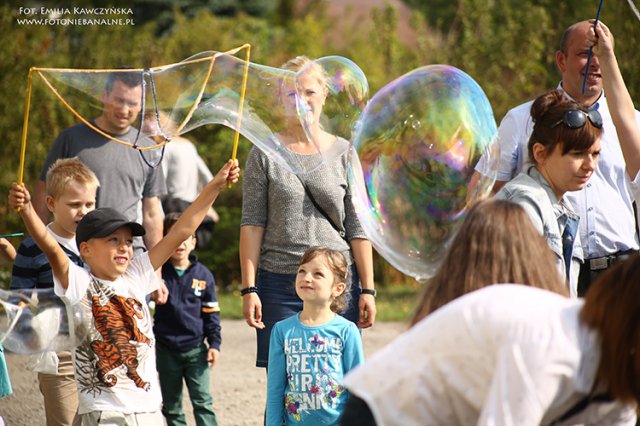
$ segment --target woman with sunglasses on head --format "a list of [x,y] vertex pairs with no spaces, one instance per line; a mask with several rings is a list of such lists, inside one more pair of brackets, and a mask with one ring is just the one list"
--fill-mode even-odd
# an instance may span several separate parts
[[534,122],[533,130],[528,145],[528,152],[532,165],[503,187],[496,196],[516,203],[525,209],[535,226],[545,239],[556,256],[556,263],[562,276],[566,278],[571,296],[577,296],[577,286],[580,264],[583,258],[579,239],[578,226],[579,218],[563,195],[567,192],[582,189],[596,169],[602,132],[602,119],[597,110],[591,110],[569,99],[561,91],[555,90],[539,96],[531,106],[531,116]]

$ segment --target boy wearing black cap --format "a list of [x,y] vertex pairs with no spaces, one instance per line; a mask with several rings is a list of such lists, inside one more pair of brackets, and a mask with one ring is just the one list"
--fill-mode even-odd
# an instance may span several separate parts
[[76,232],[76,243],[89,271],[72,264],[58,244],[49,234],[30,203],[30,195],[24,186],[13,183],[9,196],[10,206],[17,209],[32,237],[47,256],[53,272],[56,292],[68,305],[81,304],[94,319],[88,335],[75,350],[74,363],[76,379],[80,396],[79,411],[83,424],[162,424],[163,420],[160,411],[161,399],[155,364],[155,342],[150,314],[145,303],[145,296],[158,288],[160,284],[154,271],[162,265],[182,242],[193,234],[221,190],[229,183],[238,182],[239,170],[237,164],[229,160],[161,241],[147,252],[133,258],[132,238],[144,235],[144,228],[139,224],[129,221],[120,213],[112,209],[98,209],[87,214],[79,223]]

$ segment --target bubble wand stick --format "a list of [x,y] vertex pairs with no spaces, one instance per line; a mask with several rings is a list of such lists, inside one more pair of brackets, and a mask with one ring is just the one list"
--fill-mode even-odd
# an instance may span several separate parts
[[0,235],[0,238],[6,238],[13,237],[24,236],[24,233],[22,232],[18,232],[16,233],[12,233],[8,234]]
[[[240,98],[239,103],[238,113],[236,125],[236,132],[235,132],[231,159],[235,162],[237,154],[237,150],[239,141],[240,129],[242,119],[243,109],[244,102],[245,98],[248,73],[250,57],[250,51],[251,47],[250,44],[245,44],[241,48],[246,48],[245,65],[243,75]],[[229,189],[232,185],[229,183],[227,186]]]
[[[585,69],[585,73],[583,82],[582,91],[582,95],[584,95],[586,88],[586,84],[588,76],[589,71],[589,67],[592,54],[592,47],[590,47],[588,53],[586,65]],[[603,4],[603,0],[600,0],[599,6],[597,12],[594,25],[594,30],[598,23],[601,10]]]
[[27,128],[29,117],[30,104],[32,89],[32,75],[34,68],[30,68],[28,75],[27,92],[24,117],[21,147],[18,177],[18,183],[21,184],[23,183],[24,168],[26,152],[27,132]]

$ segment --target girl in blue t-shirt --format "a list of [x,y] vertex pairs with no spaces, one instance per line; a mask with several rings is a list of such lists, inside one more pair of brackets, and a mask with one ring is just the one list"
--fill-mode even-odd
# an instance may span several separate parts
[[348,305],[348,264],[340,252],[324,248],[315,247],[310,249],[303,255],[296,275],[295,288],[297,294],[303,302],[302,312],[275,324],[271,335],[268,366],[266,426],[280,426],[284,423],[300,425],[337,424],[347,399],[347,391],[342,385],[342,376],[362,362],[364,358],[360,333],[355,324],[336,314],[343,311]]

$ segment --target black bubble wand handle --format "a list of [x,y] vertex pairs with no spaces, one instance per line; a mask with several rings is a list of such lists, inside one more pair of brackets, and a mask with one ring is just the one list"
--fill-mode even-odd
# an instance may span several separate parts
[[[586,84],[589,72],[590,60],[591,60],[592,52],[593,47],[590,47],[588,52],[586,65],[585,70],[583,83],[582,88],[582,95],[584,95],[586,88]],[[594,32],[598,23],[601,10],[603,4],[603,0],[600,0],[599,6],[597,12],[594,24]]]

